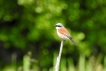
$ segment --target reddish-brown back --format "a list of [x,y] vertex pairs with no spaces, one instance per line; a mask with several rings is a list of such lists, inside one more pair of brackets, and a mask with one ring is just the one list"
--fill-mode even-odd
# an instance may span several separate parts
[[66,31],[68,30],[64,28],[60,28],[59,30],[58,28],[58,32],[65,35],[69,37],[70,35],[68,31]]

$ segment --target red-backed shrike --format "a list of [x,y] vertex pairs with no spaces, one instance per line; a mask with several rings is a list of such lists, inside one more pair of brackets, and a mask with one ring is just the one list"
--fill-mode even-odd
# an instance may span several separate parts
[[64,40],[69,39],[75,44],[77,44],[72,38],[67,30],[61,23],[58,23],[54,26],[56,27],[58,36]]

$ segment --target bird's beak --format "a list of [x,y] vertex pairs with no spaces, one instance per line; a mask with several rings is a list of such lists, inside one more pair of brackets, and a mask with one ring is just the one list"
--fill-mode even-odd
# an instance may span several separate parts
[[56,27],[56,25],[53,26]]

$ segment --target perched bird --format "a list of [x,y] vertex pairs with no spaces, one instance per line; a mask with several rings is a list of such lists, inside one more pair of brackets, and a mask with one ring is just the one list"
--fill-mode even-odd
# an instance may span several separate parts
[[58,23],[54,26],[56,27],[58,36],[64,40],[69,39],[75,44],[77,44],[72,38],[67,30],[61,23]]

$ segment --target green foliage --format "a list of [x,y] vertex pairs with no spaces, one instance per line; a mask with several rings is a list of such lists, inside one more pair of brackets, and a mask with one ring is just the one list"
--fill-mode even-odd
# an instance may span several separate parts
[[[84,55],[80,55],[79,60],[77,65],[75,66],[71,57],[67,59],[68,58],[62,57],[60,68],[60,70],[58,71],[105,71],[106,70],[106,66],[103,67],[103,65],[101,63],[102,60],[101,60],[103,56],[101,55],[103,54],[99,54],[97,57],[97,59],[93,56],[92,56],[87,60],[86,60]],[[26,54],[23,58],[23,65],[19,67],[18,66],[16,70],[15,66],[17,65],[12,65],[8,67],[6,67],[2,70],[5,71],[54,71],[55,66],[47,68],[48,67],[43,67],[42,69],[38,66],[38,62],[34,59],[34,61],[32,57],[31,59],[31,54],[29,51],[28,54]],[[53,59],[54,57],[54,65],[56,61],[55,53]],[[105,61],[102,63],[106,64]],[[106,60],[106,58],[103,59]]]
[[[106,27],[106,1],[104,0],[8,0],[0,0],[0,41],[3,42],[3,48],[5,48],[5,49],[13,47],[14,48],[13,51],[16,48],[20,49],[24,53],[25,53],[30,50],[31,51],[33,55],[31,55],[39,61],[39,64],[38,64],[41,68],[45,67],[48,67],[54,65],[52,64],[53,58],[53,54],[55,54],[55,52],[59,51],[59,44],[61,40],[58,36],[57,36],[55,27],[53,26],[58,22],[62,22],[72,35],[73,39],[78,43],[78,46],[76,46],[72,43],[70,41],[66,41],[64,44],[63,52],[63,56],[72,57],[71,61],[68,60],[73,68],[69,68],[70,69],[72,69],[74,71],[75,69],[74,65],[72,64],[75,60],[77,63],[79,55],[83,55],[83,53],[85,57],[88,58],[92,55],[97,55],[101,52],[104,56],[106,52],[105,43],[106,45],[106,31],[105,33]],[[82,64],[86,67],[86,63],[83,63],[83,60],[84,62],[87,61],[83,58],[84,59],[79,58],[80,59],[82,60],[78,62],[82,62]],[[66,58],[64,57],[63,60],[64,65],[66,61],[65,62]],[[84,71],[84,67],[78,70]],[[90,64],[88,60],[88,64],[87,66],[90,67]],[[26,63],[25,65],[31,65],[27,63]],[[64,70],[67,69],[67,68],[62,69]],[[38,68],[37,64],[36,67],[37,68]],[[63,67],[65,66],[61,66],[61,68]],[[44,71],[47,69],[45,68],[45,70]]]

